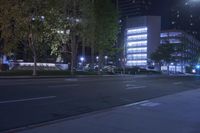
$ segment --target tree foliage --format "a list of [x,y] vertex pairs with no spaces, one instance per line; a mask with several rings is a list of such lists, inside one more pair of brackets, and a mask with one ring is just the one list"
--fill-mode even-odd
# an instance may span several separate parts
[[152,52],[151,59],[153,60],[157,63],[159,63],[163,62],[168,64],[169,63],[174,61],[175,59],[173,55],[175,51],[174,46],[176,45],[172,44],[166,44],[164,45],[160,45],[157,50],[153,53]]
[[64,45],[64,52],[69,53],[65,56],[70,56],[71,60],[71,70],[73,70],[75,65],[77,53],[77,49],[80,42],[91,46],[95,48],[98,53],[102,55],[113,51],[115,41],[118,30],[117,16],[117,12],[114,6],[110,0],[58,0],[60,1],[52,0],[0,0],[0,26],[1,40],[4,39],[4,53],[8,53],[16,48],[18,43],[21,42],[25,45],[31,50],[35,66],[34,71],[34,75],[36,74],[35,71],[38,58],[42,57],[46,51],[51,50],[51,54],[60,55]]

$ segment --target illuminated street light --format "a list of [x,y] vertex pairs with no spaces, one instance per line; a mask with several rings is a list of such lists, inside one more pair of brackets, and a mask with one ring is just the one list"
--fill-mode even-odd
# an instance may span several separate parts
[[194,69],[193,68],[192,73],[196,73],[196,70]]
[[107,65],[108,56],[103,57],[105,58],[105,65]]
[[85,58],[84,57],[80,57],[80,61],[83,62],[84,62]]
[[96,60],[98,63],[99,57],[99,56],[96,56]]
[[200,69],[200,65],[196,65],[196,69]]

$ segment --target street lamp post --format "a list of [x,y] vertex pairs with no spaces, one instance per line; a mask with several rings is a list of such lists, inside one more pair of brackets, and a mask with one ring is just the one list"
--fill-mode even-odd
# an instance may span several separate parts
[[84,57],[80,57],[80,58],[82,69],[84,68],[84,64],[85,58]]
[[198,64],[197,66],[196,64],[197,74],[200,74],[200,64]]
[[104,57],[105,61],[105,65],[107,65],[108,56],[106,56]]

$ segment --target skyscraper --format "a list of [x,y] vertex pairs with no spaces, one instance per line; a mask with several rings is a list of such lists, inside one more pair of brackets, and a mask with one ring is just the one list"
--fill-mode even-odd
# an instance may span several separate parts
[[169,29],[175,29],[182,30],[192,35],[198,39],[200,40],[200,14],[199,16],[200,8],[200,2],[195,0],[184,0],[186,1],[182,1],[178,2],[171,8],[168,26]]
[[152,4],[151,0],[117,0],[117,5],[120,13],[120,17],[123,18],[131,17],[136,16],[141,16],[150,15],[152,11]]

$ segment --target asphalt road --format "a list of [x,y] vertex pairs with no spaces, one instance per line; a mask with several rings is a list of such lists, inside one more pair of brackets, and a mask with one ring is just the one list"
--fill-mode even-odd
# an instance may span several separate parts
[[196,77],[176,77],[154,76],[103,76],[99,77],[95,76],[93,77],[78,78],[38,79],[14,79],[0,80],[0,132],[16,128],[28,126],[30,125],[78,115],[86,113],[110,108],[121,105],[128,104],[141,101],[172,94],[188,90],[200,88],[200,78]]

